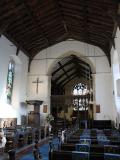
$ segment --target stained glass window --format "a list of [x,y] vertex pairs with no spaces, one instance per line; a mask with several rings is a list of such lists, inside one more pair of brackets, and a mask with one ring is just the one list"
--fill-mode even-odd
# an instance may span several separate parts
[[[76,98],[73,100],[74,110],[78,110],[79,107],[79,110],[83,111],[84,110],[88,110],[88,98],[86,97],[79,98],[81,97],[77,98]],[[84,95],[88,94],[89,90],[88,91],[88,86],[87,85],[83,83],[78,83],[80,84],[75,85],[73,89],[73,95]]]
[[11,104],[12,98],[13,85],[14,79],[15,63],[13,60],[10,60],[8,67],[8,71],[7,80],[6,95],[7,95],[7,103]]
[[83,83],[78,83],[80,84],[75,85],[73,89],[73,95],[84,95],[88,93],[87,85]]

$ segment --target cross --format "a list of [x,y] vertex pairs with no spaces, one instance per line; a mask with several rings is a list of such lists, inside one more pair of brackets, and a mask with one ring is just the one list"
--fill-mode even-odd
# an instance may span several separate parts
[[39,81],[39,78],[37,78],[35,82],[34,80],[32,83],[36,83],[36,93],[38,93],[38,84],[43,82],[44,81]]

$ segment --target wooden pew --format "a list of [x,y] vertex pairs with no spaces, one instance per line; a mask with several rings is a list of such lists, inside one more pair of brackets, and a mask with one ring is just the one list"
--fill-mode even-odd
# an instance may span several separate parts
[[90,158],[88,159],[93,160],[104,160],[104,154],[102,153],[90,153]]
[[[90,153],[94,153],[92,154],[99,153],[104,153],[104,146],[98,145],[90,145]],[[61,150],[68,151],[74,151],[75,149],[75,144],[73,144],[69,143],[71,144],[65,143],[61,145]]]
[[[69,139],[68,138],[67,143],[75,143],[73,144],[78,143],[79,143],[80,139]],[[91,139],[91,144],[98,144],[98,140],[96,139]]]
[[[73,160],[72,157],[72,151],[53,151],[51,156],[51,160]],[[90,160],[104,160],[104,154],[96,153],[90,153]],[[50,157],[49,158],[50,160]]]
[[[74,138],[76,139],[72,138],[69,138],[71,139],[67,139],[67,143],[71,143],[76,144],[74,143],[79,143],[80,139]],[[119,146],[120,145],[120,141],[111,140],[110,143],[112,145],[118,145]],[[91,144],[98,144],[98,140],[96,139],[91,139]]]
[[[72,160],[72,152],[70,151],[53,151],[51,156],[51,160]],[[50,160],[50,157],[49,158]]]
[[[104,145],[97,145],[93,144],[95,145],[90,145],[90,152],[95,153],[104,153],[104,149]],[[69,151],[67,150],[71,151],[74,151],[75,149],[75,144],[69,143],[65,143],[61,145],[61,150]],[[115,148],[119,148],[119,149],[116,150],[119,150],[119,155],[120,153],[120,149],[120,145],[116,146],[115,147]],[[105,145],[105,146],[109,146],[110,145]],[[113,146],[114,146],[114,145],[113,144]]]

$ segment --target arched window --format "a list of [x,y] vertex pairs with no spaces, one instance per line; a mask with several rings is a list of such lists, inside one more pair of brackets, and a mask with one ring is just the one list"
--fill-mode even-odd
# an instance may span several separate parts
[[15,66],[15,62],[12,60],[10,60],[9,63],[8,68],[7,81],[6,93],[7,99],[7,103],[11,104],[12,98],[13,85],[14,79]]
[[74,86],[73,91],[73,95],[84,95],[88,93],[89,92],[86,84],[82,83],[78,83],[78,84]]
[[[78,110],[79,107],[79,110],[83,111],[84,110],[88,110],[88,105],[89,101],[87,97],[76,97],[75,99],[74,97],[73,104],[74,106],[74,110]],[[87,95],[89,93],[88,86],[86,84],[82,83],[78,83],[78,84],[74,86],[73,91],[73,95],[82,95],[80,96],[84,95]]]

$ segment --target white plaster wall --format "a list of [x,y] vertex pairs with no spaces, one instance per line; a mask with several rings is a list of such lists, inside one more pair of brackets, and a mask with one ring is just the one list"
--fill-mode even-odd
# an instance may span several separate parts
[[114,98],[114,113],[116,124],[117,122],[119,123],[115,125],[119,125],[120,121],[120,96],[118,94],[119,89],[120,89],[118,84],[117,86],[117,82],[120,78],[120,32],[119,28],[117,28],[116,37],[114,40],[115,40],[115,49],[112,48],[111,53],[112,66],[113,82]]
[[[100,48],[80,42],[76,41],[65,41],[53,46],[46,49],[42,51],[34,57],[34,59],[31,64],[31,67],[28,79],[28,84],[29,88],[27,92],[28,98],[44,100],[44,103],[48,103],[48,106],[50,106],[49,102],[50,92],[50,88],[48,88],[48,84],[50,83],[48,76],[49,75],[51,75],[52,70],[55,64],[58,61],[62,58],[66,56],[68,56],[72,54],[75,54],[80,57],[91,65],[93,73],[96,74],[95,83],[96,90],[95,95],[97,103],[99,103],[102,108],[101,109],[101,113],[96,115],[96,119],[104,119],[113,118],[112,112],[113,108],[113,105],[111,97],[112,97],[111,84],[112,86],[111,75],[111,69],[109,65],[108,60],[104,53]],[[37,78],[38,77],[45,82],[42,83],[44,84],[39,84],[39,94],[35,94],[35,85],[31,82]],[[108,111],[109,108],[109,113]]]
[[96,115],[96,119],[112,120],[114,120],[113,109],[113,97],[112,82],[112,77],[111,73],[100,73],[95,75],[95,90],[96,100],[96,104],[100,104],[100,113],[97,113]]
[[[16,46],[15,46],[8,40],[3,36],[0,39],[0,83],[1,81],[0,90],[0,103],[0,117],[8,118],[11,117],[17,117],[18,119],[18,124],[20,124],[20,117],[22,114],[26,114],[26,110],[24,106],[21,106],[21,102],[25,101],[26,95],[26,91],[27,73],[28,63],[28,59],[25,54],[24,54],[20,51],[19,55],[18,56],[14,55],[16,54]],[[13,58],[15,62],[15,74],[13,91],[12,100],[12,104],[10,105],[6,104],[6,93],[5,95],[7,79],[8,67],[9,62],[10,58]],[[8,106],[12,113],[8,112],[7,111]],[[4,110],[2,109],[1,108],[2,107],[4,107]]]

